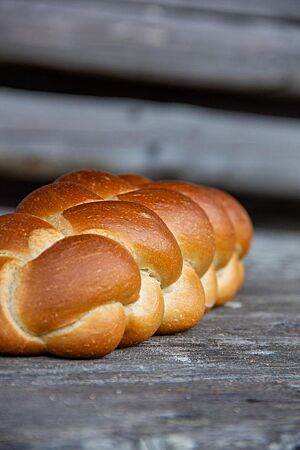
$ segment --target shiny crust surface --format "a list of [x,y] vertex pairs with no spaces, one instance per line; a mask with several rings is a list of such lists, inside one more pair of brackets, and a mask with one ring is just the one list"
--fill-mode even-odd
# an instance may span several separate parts
[[50,245],[63,237],[51,224],[37,217],[27,214],[19,214],[12,213],[0,216],[0,254],[6,254],[25,259],[31,258],[38,254]]
[[142,175],[134,174],[120,174],[119,177],[121,178],[132,185],[137,187],[141,187],[151,182],[152,180]]
[[101,197],[78,183],[68,182],[62,182],[60,183],[54,183],[46,185],[31,193],[23,199],[16,209],[16,212],[22,213],[27,212],[43,219],[48,220],[53,216],[73,206],[84,203],[95,201],[100,201]]
[[204,275],[201,279],[205,291],[206,301],[206,308],[210,308],[215,304],[223,304],[232,298],[242,286],[244,278],[244,265],[242,260],[247,254],[251,245],[253,232],[253,227],[247,211],[243,207],[237,200],[227,193],[213,188],[197,185],[182,181],[177,181],[147,182],[147,178],[138,175],[136,176],[132,174],[130,177],[131,183],[143,188],[159,189],[164,188],[179,192],[193,200],[205,211],[213,227],[216,245],[216,249],[214,259],[214,263]]
[[139,271],[131,256],[121,245],[110,239],[101,236],[89,235],[67,237],[56,243],[28,264],[21,270],[15,292],[15,306],[17,315],[26,329],[33,334],[44,334],[73,323],[85,313],[108,302],[115,300],[123,304],[127,304],[137,300],[141,284]]
[[253,232],[253,226],[249,215],[246,210],[234,197],[227,193],[213,188],[205,188],[214,194],[221,202],[226,211],[229,216],[234,228],[236,237],[236,249],[240,258],[241,259],[245,257],[249,251],[252,242]]
[[215,261],[215,265],[217,269],[225,266],[229,261],[233,253],[235,245],[235,234],[233,226],[225,209],[214,193],[203,187],[186,182],[176,181],[165,181],[161,182],[155,182],[145,186],[157,189],[161,188],[170,189],[181,193],[193,200],[205,212],[211,223],[214,231],[216,246]]
[[91,230],[96,233],[108,233],[109,236],[124,244],[133,254],[139,267],[144,270],[148,270],[159,279],[163,287],[176,281],[180,275],[182,268],[182,259],[180,250],[176,240],[160,218],[150,210],[136,203],[128,202],[105,201],[80,205],[64,211],[63,218],[69,223],[72,228],[72,234],[78,234],[85,233]]
[[244,265],[242,260],[250,249],[253,231],[251,220],[242,205],[227,193],[211,188],[178,181],[154,182],[142,175],[126,174],[120,176],[92,170],[82,170],[62,176],[55,182],[31,193],[21,202],[15,213],[0,216],[0,353],[30,355],[48,352],[62,357],[89,358],[100,357],[120,347],[136,344],[149,338],[156,332],[162,334],[180,332],[196,325],[206,310],[217,304],[227,303],[241,287],[244,279]]
[[213,230],[207,217],[204,213],[195,203],[185,196],[180,193],[171,191],[166,189],[141,189],[126,194],[118,195],[120,201],[132,201],[143,205],[157,213],[173,233],[178,242],[182,252],[183,258],[188,261],[200,276],[205,273],[212,261],[215,252]]
[[56,182],[73,182],[85,187],[96,194],[105,199],[111,198],[118,194],[128,192],[134,189],[133,185],[126,181],[120,177],[107,172],[103,172],[92,170],[81,170],[64,175],[56,180]]

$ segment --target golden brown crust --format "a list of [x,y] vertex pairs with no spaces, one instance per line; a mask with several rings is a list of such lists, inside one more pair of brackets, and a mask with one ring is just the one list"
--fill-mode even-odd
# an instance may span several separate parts
[[[182,256],[176,240],[163,221],[154,213],[140,204],[125,201],[119,202],[100,202],[88,203],[70,208],[52,218],[52,223],[65,234],[69,235],[81,233],[93,233],[106,235],[119,242],[132,252],[141,270],[147,270],[159,279],[163,288],[177,281],[182,269]],[[213,257],[213,245],[212,228],[205,214],[192,202],[182,195],[181,199],[190,207],[182,212],[182,216],[187,214],[192,217],[198,210],[197,223],[197,245],[201,247],[203,257],[199,258],[199,251],[197,255],[197,262],[201,262],[201,267],[197,266],[198,272],[206,270],[206,266],[210,264]],[[187,251],[190,263],[193,263],[193,256],[194,234],[189,238],[191,227],[184,235],[181,243]],[[115,182],[115,176],[106,181],[106,193],[121,194],[122,190]],[[173,197],[173,203],[177,201],[181,194],[167,192],[167,195]],[[136,332],[140,335],[145,328],[140,317],[140,325]],[[85,180],[86,170],[83,177],[76,175],[76,181],[81,182]],[[38,201],[42,201],[42,193],[37,190],[34,195],[38,197]],[[102,185],[102,173],[97,177],[94,172],[94,177]],[[97,184],[89,184],[89,189],[97,189]],[[153,318],[160,313],[152,309]],[[152,322],[149,313],[146,321]],[[131,309],[137,309],[140,301]],[[125,336],[130,332],[126,327]],[[207,238],[206,229],[210,234]],[[190,314],[187,309],[187,318]]]
[[[182,267],[182,256],[176,240],[163,221],[152,211],[146,207],[135,202],[128,202],[107,201],[101,202],[87,203],[70,208],[52,218],[52,222],[59,230],[68,235],[86,233],[93,233],[106,235],[119,242],[132,252],[140,269],[148,271],[160,280],[162,288],[176,282],[181,273]],[[186,250],[187,259],[201,273],[211,264],[214,252],[214,244],[212,228],[204,212],[189,199],[174,192],[166,191],[166,195],[171,198],[172,208],[179,198],[188,207],[181,211],[182,218],[191,217],[186,230],[181,231],[181,247]],[[143,315],[140,313],[129,321],[128,317],[138,310],[142,301],[142,297],[130,308],[125,308],[126,320],[125,336],[120,345],[131,343],[137,339],[144,340],[151,335],[145,335],[146,328],[153,333],[159,327],[159,322],[155,318],[159,317],[162,310],[162,296],[158,296],[153,285],[153,299],[161,299],[157,302],[152,302],[152,308],[145,307]],[[195,319],[201,317],[199,311],[190,311],[190,305],[186,303],[185,316],[180,308],[181,316],[186,318],[182,322],[181,329],[190,325]],[[174,298],[173,307],[174,311],[178,310],[176,303],[181,296],[185,296],[187,289],[186,284],[178,283],[182,292],[179,289]],[[193,262],[195,238],[196,232],[196,245],[200,246],[201,255],[197,251],[197,260]],[[178,323],[174,319],[174,323],[168,322],[169,333],[173,326],[175,332],[178,328]],[[202,302],[202,297],[193,287],[191,280],[191,292],[198,293],[198,304]],[[135,323],[135,330],[129,330],[130,323]],[[39,192],[35,191],[39,201],[43,201]],[[171,214],[169,221],[175,221],[175,215]],[[114,185],[115,193],[121,194]],[[148,329],[144,324],[147,320],[149,324]]]
[[189,265],[185,263],[182,272],[181,277],[170,287],[164,290],[165,311],[163,320],[158,330],[158,334],[167,334],[179,332],[186,330],[196,325],[203,316],[205,309],[205,294],[201,283],[197,274]]
[[192,327],[202,316],[202,301],[209,308],[215,300],[212,296],[216,290],[214,285],[215,277],[205,278],[205,296],[199,277],[203,276],[211,265],[213,260],[215,248],[213,229],[205,213],[192,200],[178,192],[165,189],[141,189],[133,192],[117,196],[122,202],[127,200],[140,203],[155,211],[164,221],[177,239],[185,261],[194,267],[189,269],[189,276],[184,277],[185,283],[182,282],[183,276],[176,282],[172,297],[164,295],[165,301],[165,316],[159,332],[175,332]]
[[119,345],[120,347],[124,347],[139,343],[152,336],[157,330],[161,324],[164,316],[164,312],[165,308],[164,303],[164,299],[161,288],[157,280],[154,279],[147,274],[142,272],[142,285],[139,298],[136,302],[125,306],[125,312],[126,324],[124,334]]
[[63,211],[66,209],[79,204],[101,200],[101,197],[88,189],[82,185],[71,182],[62,182],[58,183],[53,183],[42,187],[34,191],[24,198],[16,209],[16,212],[22,213],[31,212],[29,213],[43,219],[48,220],[54,215]]
[[247,212],[243,206],[233,197],[229,194],[223,191],[218,190],[214,188],[206,188],[216,196],[221,202],[226,211],[229,216],[234,228],[236,237],[236,245],[235,247],[240,259],[244,258],[247,254],[250,248],[252,240],[253,234],[253,226],[250,218]]
[[140,188],[149,183],[153,180],[142,175],[140,175],[131,173],[129,174],[120,174],[119,177],[121,178],[132,185],[137,187]]
[[108,199],[120,193],[125,193],[130,191],[134,189],[132,185],[123,179],[117,176],[107,172],[103,172],[92,170],[79,170],[81,171],[72,172],[61,177],[56,180],[56,182],[65,182],[65,181],[77,183],[95,193],[105,199]]
[[60,356],[87,358],[103,356],[116,348],[141,342],[157,332],[162,334],[182,331],[195,325],[201,318],[206,308],[212,307],[217,296],[217,304],[223,304],[235,295],[244,280],[244,266],[241,260],[248,251],[252,236],[252,225],[248,215],[241,205],[229,195],[220,191],[183,182],[165,182],[155,183],[143,176],[129,174],[120,177],[104,172],[82,170],[61,177],[56,183],[44,187],[30,194],[17,208],[18,213],[0,217],[0,352],[15,354],[37,354],[47,351]]
[[207,189],[191,183],[180,181],[163,181],[161,182],[155,182],[149,185],[150,188],[161,189],[159,188],[171,189],[181,193],[193,200],[196,204],[202,208],[207,215],[212,225],[214,231],[216,244],[215,263],[216,270],[225,266],[229,261],[233,253],[235,244],[235,233],[231,222],[226,212],[221,203],[213,193]]
[[174,235],[178,242],[185,260],[189,262],[200,276],[204,274],[210,265],[214,255],[214,237],[212,228],[207,217],[199,207],[192,201],[182,194],[165,189],[141,189],[126,194],[118,195],[119,200],[135,202],[143,205],[152,210],[159,215]]
[[189,197],[205,211],[213,227],[216,241],[216,250],[214,263],[202,278],[202,281],[206,297],[206,307],[210,308],[214,303],[218,304],[222,304],[231,299],[242,286],[244,278],[244,268],[243,263],[236,258],[236,253],[242,260],[249,250],[251,243],[253,231],[251,221],[246,211],[233,197],[226,193],[212,188],[195,185],[191,183],[178,181],[164,181],[162,182],[152,182],[142,185],[144,189],[148,188],[157,189],[165,188],[177,191]]
[[[234,229],[236,241],[235,248],[239,255],[240,259],[244,258],[248,252],[251,245],[253,234],[253,226],[250,217],[245,209],[234,197],[227,193],[218,189],[205,186],[201,186],[186,182],[170,181],[154,182],[150,179],[142,175],[133,174],[118,175],[138,188],[157,187],[170,188],[178,191],[188,196],[193,200],[206,211],[212,222],[214,222],[214,218],[211,214],[211,206],[214,206],[216,199],[221,203],[229,218]],[[232,230],[226,231],[232,236]],[[217,213],[223,215],[223,210]],[[223,225],[224,223],[224,217],[221,217]],[[217,214],[214,210],[213,212],[217,217]],[[225,218],[225,223],[228,221]],[[212,197],[210,193],[214,195]]]
[[[141,271],[145,270],[160,281],[162,287],[170,285],[177,280],[181,273],[182,267],[182,255],[176,240],[164,223],[155,213],[141,205],[130,202],[103,201],[99,202],[86,203],[70,208],[60,213],[60,202],[58,206],[58,214],[52,206],[51,221],[64,235],[84,234],[82,233],[98,234],[110,237],[125,246],[132,253]],[[139,342],[149,338],[156,330],[160,324],[163,307],[163,297],[157,295],[157,284],[151,288],[153,300],[151,306],[149,302],[145,304],[142,292],[135,306],[130,308],[125,308],[126,320],[125,334],[121,344],[131,344],[140,338]],[[39,201],[45,205],[44,192],[38,189],[31,196],[31,201],[35,206],[35,213],[37,214]],[[134,320],[128,321],[129,313],[132,317],[139,311],[138,315],[134,317],[135,330],[129,329]],[[30,203],[23,207],[23,211],[30,211]],[[142,315],[140,306],[142,302],[144,310]]]
[[28,355],[41,354],[45,349],[45,345],[39,338],[26,333],[22,329],[16,321],[11,310],[13,306],[12,304],[13,298],[13,288],[15,276],[20,266],[22,266],[22,261],[12,257],[0,256],[0,353],[3,353],[15,355],[19,354]]
[[241,286],[240,269],[239,265],[244,264],[238,259],[238,255],[235,251],[226,266],[216,272],[218,285],[218,294],[217,298],[216,305],[222,305],[226,303],[234,297],[238,291]]
[[[214,285],[216,276],[212,274],[210,277],[206,276],[205,280],[205,287],[207,299],[207,307],[210,308],[213,302],[212,296],[215,289]],[[140,175],[134,174],[128,174],[130,175],[119,176],[129,182],[136,187],[140,185],[144,185],[151,180],[144,177]],[[192,250],[194,246],[189,244],[192,239],[187,240],[185,236],[185,238],[181,240],[181,250],[185,249],[186,251],[184,255],[186,259],[189,258],[188,260],[194,265],[195,262],[193,260],[195,252]],[[195,268],[200,276],[204,273],[207,268],[207,261],[205,257],[208,255],[207,248],[206,246],[203,253],[202,249],[198,254],[198,263],[201,255],[203,263],[201,267],[197,266],[197,261]],[[213,232],[211,225],[205,213],[201,210],[202,217],[200,225],[203,227],[202,236],[206,236],[208,228],[210,238]],[[170,223],[175,221],[175,218],[169,218],[169,222],[167,224],[174,234],[174,228],[170,227]],[[122,192],[119,188],[114,190],[115,197],[118,195],[122,194]],[[89,185],[89,189],[94,189],[94,186]],[[163,218],[160,213],[158,214],[165,220],[165,215]],[[176,234],[176,238],[178,239],[179,234]],[[214,254],[214,243],[212,251]],[[181,222],[184,226],[185,221]],[[214,237],[209,240],[214,240]],[[213,246],[209,244],[210,248]],[[153,188],[153,184],[150,186]],[[183,234],[187,235],[187,233],[183,233]],[[199,242],[198,244],[198,250],[199,248]],[[157,213],[159,211],[155,210]],[[220,247],[219,252],[220,254]]]
[[133,254],[140,269],[148,270],[161,281],[162,286],[168,285],[176,281],[180,275],[182,268],[182,258],[180,250],[176,240],[160,218],[150,210],[141,205],[130,202],[105,201],[80,205],[66,210],[62,215],[63,219],[68,222],[72,229],[72,234],[93,233],[107,233],[112,238],[125,245]]
[[137,300],[140,289],[140,273],[132,257],[121,245],[105,237],[93,235],[70,236],[58,242],[45,251],[41,255],[25,265],[19,275],[15,293],[15,305],[16,313],[26,330],[34,334],[45,334],[75,322],[85,313],[99,306],[109,302],[116,301],[127,304]]
[[[34,216],[20,213],[0,216],[1,235],[0,240],[0,285],[0,351],[13,354],[39,354],[47,349],[53,353],[68,356],[91,357],[107,353],[117,346],[123,336],[125,324],[124,312],[120,313],[120,307],[111,309],[117,312],[116,316],[111,315],[105,329],[94,332],[95,323],[101,324],[104,319],[104,311],[93,312],[104,303],[115,302],[126,305],[138,299],[140,288],[140,273],[130,253],[119,244],[105,237],[92,235],[77,236],[65,238],[48,223]],[[21,259],[6,256],[12,253],[19,255]],[[75,353],[70,352],[70,348],[77,349]],[[88,337],[88,329],[92,333]],[[52,332],[51,336],[45,334]]]
[[[144,206],[130,202],[104,201],[86,203],[69,208],[61,212],[61,203],[58,201],[58,211],[55,210],[54,203],[51,208],[51,215],[47,217],[63,234],[70,235],[87,233],[104,235],[113,239],[125,246],[133,255],[140,269],[145,270],[160,281],[162,288],[175,282],[181,274],[182,266],[182,255],[176,240],[164,223],[156,214]],[[126,324],[125,332],[121,342],[122,346],[142,341],[150,337],[157,329],[161,323],[164,306],[162,293],[155,280],[147,280],[148,296],[143,295],[143,288],[134,306],[125,308]],[[31,204],[35,205],[35,214],[40,214],[39,204],[45,205],[52,186],[48,186],[45,199],[45,189],[39,189],[31,194],[30,202],[23,206],[22,211],[31,211]],[[144,302],[147,296],[148,301]],[[70,201],[66,206],[70,206]],[[62,182],[57,184],[66,184]]]
[[38,254],[50,245],[63,237],[52,225],[47,222],[29,214],[18,214],[12,213],[0,216],[0,254],[9,254],[24,259],[32,258],[33,256]]
[[105,355],[111,352],[117,347],[123,336],[125,327],[125,320],[124,307],[119,303],[112,303],[97,308],[88,313],[79,321],[74,325],[44,336],[44,338],[48,351],[58,356],[73,358],[97,358]]

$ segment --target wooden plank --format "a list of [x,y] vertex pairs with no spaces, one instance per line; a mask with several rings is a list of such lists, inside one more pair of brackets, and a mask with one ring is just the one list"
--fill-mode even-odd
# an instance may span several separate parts
[[0,170],[22,177],[35,177],[46,180],[68,171],[86,166],[118,172],[137,171],[159,178],[164,177],[181,177],[193,181],[217,185],[232,191],[269,196],[300,198],[300,131],[299,120],[258,116],[250,114],[225,112],[197,107],[129,100],[104,99],[25,92],[1,89],[0,94]]
[[300,243],[299,232],[269,232],[258,230],[253,249],[247,262],[248,276],[245,288],[231,304],[207,314],[201,323],[193,330],[174,336],[155,337],[138,347],[120,350],[100,360],[90,361],[68,361],[48,357],[20,358],[0,358],[0,449],[29,450],[42,448],[46,450],[75,448],[80,450],[111,449],[189,450],[201,448],[228,449],[240,449],[297,450],[300,444],[300,342],[299,301]]
[[202,12],[218,14],[226,14],[233,17],[238,16],[242,19],[248,19],[260,17],[264,17],[275,18],[281,20],[291,20],[297,22],[300,18],[300,6],[298,0],[286,0],[283,2],[280,0],[270,0],[266,1],[254,0],[247,2],[240,0],[162,0],[131,0],[132,2],[158,8],[174,10],[179,14],[188,11],[196,13],[198,12]]
[[277,95],[290,96],[299,95],[300,51],[300,29],[297,23],[298,8],[294,7],[296,20],[280,20],[248,14],[243,7],[244,19],[239,16],[235,18],[221,11],[214,12],[212,7],[209,12],[183,6],[176,8],[168,6],[167,1],[157,4],[129,1],[108,2],[104,0],[95,2],[44,0],[2,0],[0,7],[0,62],[26,64],[77,72],[110,75],[136,80],[152,81],[189,86],[219,88],[239,91],[272,93]]

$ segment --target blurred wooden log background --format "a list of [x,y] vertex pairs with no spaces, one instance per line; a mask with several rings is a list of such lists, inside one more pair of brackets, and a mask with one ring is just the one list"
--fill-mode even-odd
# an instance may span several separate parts
[[51,0],[3,0],[1,6],[0,47],[1,59],[11,62],[29,63],[62,69],[120,76],[195,86],[224,87],[234,90],[273,91],[287,95],[299,95],[300,47],[300,33],[297,22],[300,17],[300,6],[297,0],[254,2],[248,5],[240,1],[176,0],[125,0],[121,1],[93,0],[83,1]]
[[1,148],[0,165],[22,176],[50,177],[71,169],[77,169],[83,166],[105,168],[117,172],[140,171],[154,177],[182,177],[192,180],[200,180],[205,183],[225,184],[230,190],[258,194],[300,197],[300,127],[297,119],[261,117],[238,113],[213,111],[206,108],[177,105],[161,105],[145,101],[106,99],[99,100],[50,94],[15,92],[3,89],[0,93],[1,108],[0,117]]
[[154,177],[184,177],[194,181],[214,184],[244,195],[300,199],[300,26],[300,3],[296,0],[259,2],[192,0],[129,0],[115,1],[1,0],[0,10],[0,171],[18,177],[45,181],[67,170],[88,166],[121,172],[131,170],[140,171]]

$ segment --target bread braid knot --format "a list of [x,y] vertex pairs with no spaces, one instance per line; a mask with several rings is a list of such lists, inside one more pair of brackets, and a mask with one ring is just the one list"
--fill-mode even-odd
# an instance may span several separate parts
[[86,358],[103,356],[116,348],[142,342],[156,333],[172,333],[185,330],[195,325],[201,318],[205,309],[228,300],[240,287],[243,276],[243,259],[249,248],[252,230],[248,215],[233,198],[222,192],[183,183],[154,183],[144,177],[133,175],[120,177],[104,172],[84,170],[68,174],[28,195],[17,208],[16,213],[0,216],[0,352],[10,354],[40,354],[46,352],[61,356]]

